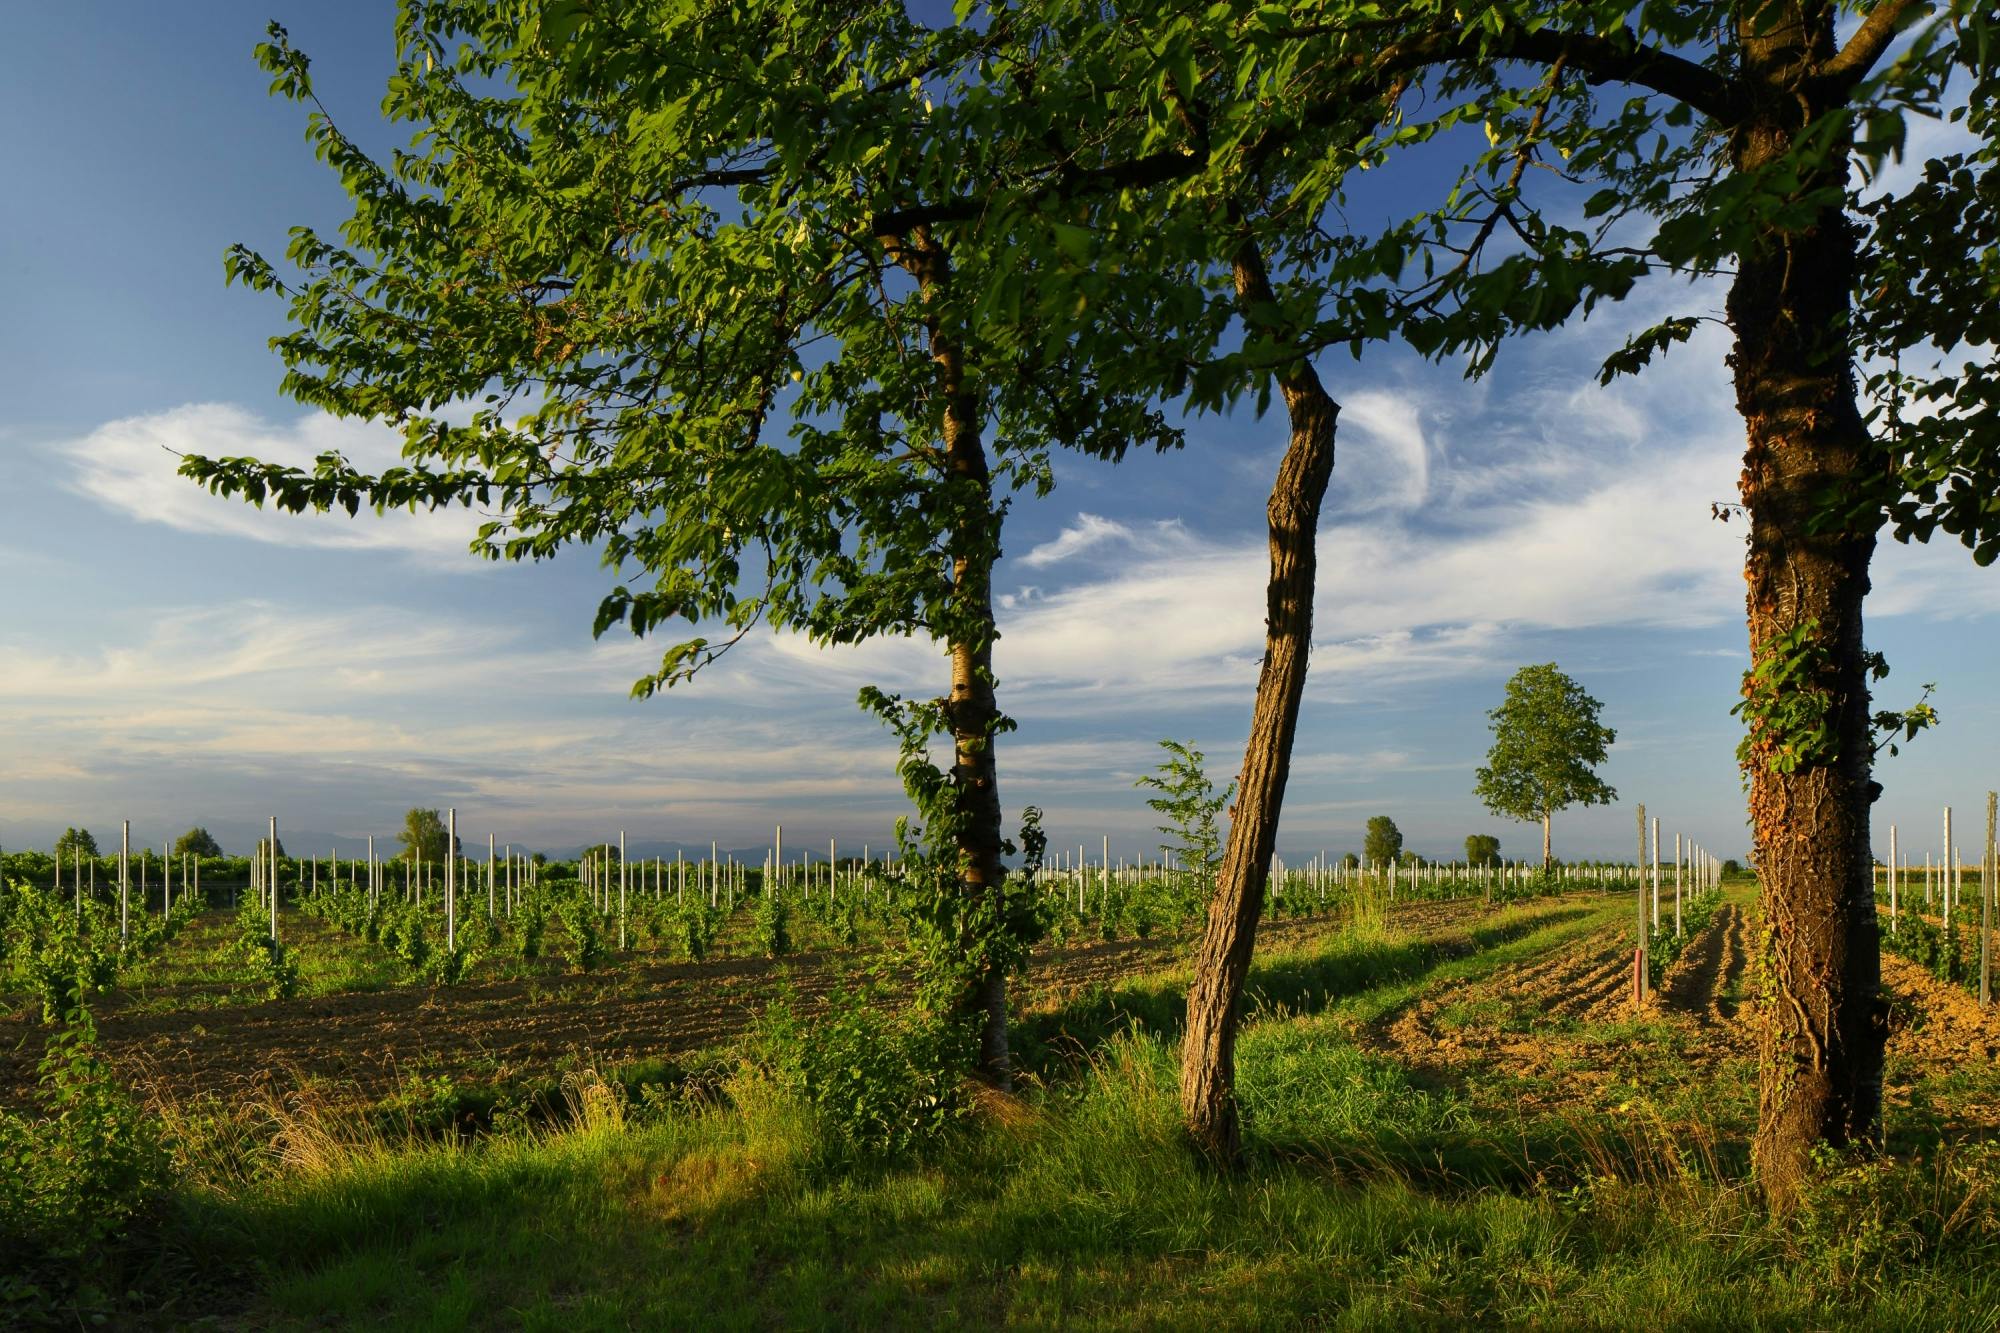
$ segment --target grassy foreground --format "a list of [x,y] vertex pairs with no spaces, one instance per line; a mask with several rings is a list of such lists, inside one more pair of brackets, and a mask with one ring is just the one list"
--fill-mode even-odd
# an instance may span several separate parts
[[[1238,1063],[1254,1162],[1242,1178],[1220,1179],[1191,1160],[1178,1137],[1173,1038],[1182,978],[1168,973],[1109,990],[1045,998],[1022,1022],[1030,1085],[1020,1097],[978,1096],[949,1131],[893,1158],[846,1150],[819,1110],[758,1061],[719,1060],[719,1086],[635,1099],[586,1069],[570,1076],[554,1117],[525,1118],[469,1140],[425,1141],[314,1115],[300,1104],[177,1113],[167,1126],[179,1160],[169,1199],[116,1269],[146,1300],[85,1295],[58,1318],[251,1327],[489,1328],[832,1327],[1402,1327],[1505,1323],[1566,1327],[1993,1327],[2000,1307],[2000,1154],[1926,1122],[1874,1163],[1830,1162],[1802,1215],[1778,1226],[1761,1216],[1740,1164],[1755,1093],[1741,1062],[1703,1063],[1683,1027],[1666,1016],[1543,1023],[1478,984],[1593,939],[1625,910],[1612,903],[1508,909],[1443,943],[1351,928],[1260,964]],[[1490,1068],[1469,1079],[1406,1067],[1375,1038],[1419,997],[1473,996],[1438,1023],[1480,1022],[1561,1048],[1553,1072]],[[1563,1061],[1599,1064],[1587,1095],[1561,1103],[1544,1085],[1581,1080]],[[1989,1069],[1957,1072],[1954,1086],[2000,1087]]]

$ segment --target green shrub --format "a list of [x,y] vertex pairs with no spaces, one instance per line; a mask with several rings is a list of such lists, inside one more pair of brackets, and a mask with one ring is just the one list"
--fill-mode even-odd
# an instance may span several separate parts
[[676,919],[681,943],[689,962],[699,962],[705,958],[722,927],[722,913],[720,909],[711,907],[697,895],[679,903]]
[[903,1007],[893,995],[840,988],[831,993],[825,1011],[803,1019],[787,1001],[770,1004],[751,1042],[756,1063],[779,1085],[808,1105],[820,1123],[822,1150],[829,1159],[905,1154],[935,1144],[970,1112],[963,1073],[970,1067],[974,1045],[970,1028],[925,1011]]
[[40,1065],[39,1114],[31,1116],[0,1112],[0,1274],[25,1275],[51,1293],[89,1279],[88,1269],[104,1258],[104,1250],[162,1201],[168,1178],[168,1155],[154,1129],[154,1122],[117,1084],[96,1045],[94,1025],[87,1010],[79,1005],[67,1014],[65,1026],[49,1038]]
[[511,920],[513,947],[517,956],[525,961],[540,957],[544,949],[544,941],[549,913],[547,905],[538,895],[529,895],[518,902]]
[[609,951],[596,910],[586,897],[578,894],[565,897],[558,902],[557,914],[569,939],[568,958],[580,971],[592,971],[609,957]]
[[241,945],[251,964],[253,972],[265,986],[268,997],[272,999],[287,999],[296,995],[299,983],[298,967],[281,942],[266,935],[263,939],[242,941]]
[[790,909],[778,892],[770,892],[758,898],[753,905],[752,914],[753,938],[758,949],[771,959],[781,957],[791,952],[789,925]]

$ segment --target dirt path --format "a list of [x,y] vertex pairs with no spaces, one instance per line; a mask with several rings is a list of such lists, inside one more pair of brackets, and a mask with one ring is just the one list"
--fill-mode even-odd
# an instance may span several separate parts
[[1663,979],[1659,995],[1665,1010],[1691,1016],[1704,1027],[1729,1026],[1736,1018],[1741,1006],[1741,990],[1749,961],[1747,915],[1735,903],[1726,903],[1719,908],[1699,939],[1685,952]]

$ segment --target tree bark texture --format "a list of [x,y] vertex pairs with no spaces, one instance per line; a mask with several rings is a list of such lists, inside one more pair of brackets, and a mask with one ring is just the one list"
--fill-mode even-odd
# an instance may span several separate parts
[[[963,816],[957,846],[962,893],[998,899],[1004,892],[1002,810],[998,794],[994,728],[998,715],[991,658],[996,631],[991,594],[991,567],[998,548],[990,469],[982,439],[980,400],[967,381],[964,350],[948,328],[933,317],[927,330],[941,398],[945,466],[951,483],[951,612],[947,643],[951,659],[951,690],[946,706],[954,744],[954,777]],[[1011,1085],[1006,972],[996,964],[978,979],[965,1007],[982,1016],[979,1062],[982,1074],[1004,1089]],[[920,227],[898,249],[898,259],[923,288],[927,301],[940,294],[951,278],[950,255]]]
[[[1249,968],[1284,794],[1310,651],[1318,521],[1333,466],[1338,407],[1303,358],[1284,371],[1280,384],[1288,415],[1290,441],[1267,504],[1270,568],[1267,596],[1266,645],[1235,807],[1190,986],[1181,1073],[1181,1104],[1188,1131],[1198,1149],[1216,1164],[1231,1168],[1240,1161],[1240,1117],[1234,1094],[1234,1048],[1242,989]],[[1272,301],[1261,253],[1246,243],[1232,265],[1238,302],[1247,311]]]
[[[1794,231],[1767,230],[1744,249],[1728,300],[1735,393],[1748,432],[1740,490],[1751,525],[1746,565],[1748,631],[1753,667],[1785,651],[1785,635],[1804,632],[1818,664],[1802,688],[1823,704],[1827,739],[1821,753],[1788,772],[1774,771],[1752,718],[1750,796],[1763,915],[1759,1125],[1752,1155],[1765,1196],[1781,1213],[1793,1206],[1816,1144],[1869,1143],[1878,1134],[1885,1027],[1869,839],[1872,749],[1862,613],[1876,526],[1865,517],[1834,527],[1811,522],[1829,498],[1875,487],[1883,465],[1858,408],[1852,350],[1846,332],[1858,245],[1855,226],[1836,203]],[[1830,108],[1814,105],[1807,76],[1833,53],[1832,9],[1773,7],[1744,23],[1744,78],[1753,91],[1753,111],[1735,131],[1730,150],[1736,172],[1753,172],[1785,155],[1808,123]],[[1803,188],[1846,185],[1846,141],[1830,150],[1819,176]]]
[[1543,836],[1542,851],[1543,855],[1542,862],[1545,871],[1552,865],[1552,853],[1551,826],[1552,816],[1550,811],[1545,810],[1542,814],[1541,820]]

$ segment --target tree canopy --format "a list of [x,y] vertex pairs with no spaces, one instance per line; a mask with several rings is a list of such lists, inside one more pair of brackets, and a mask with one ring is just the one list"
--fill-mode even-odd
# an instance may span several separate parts
[[177,856],[218,857],[225,855],[222,848],[205,827],[195,826],[183,833],[173,845],[173,854]]
[[56,856],[63,858],[72,858],[79,854],[88,857],[95,857],[99,855],[98,847],[93,835],[86,829],[68,827],[58,838],[55,847]]
[[1363,855],[1366,864],[1374,869],[1399,861],[1403,848],[1403,836],[1393,819],[1385,814],[1369,817],[1366,825]]
[[1497,836],[1486,834],[1467,835],[1465,842],[1465,850],[1467,865],[1475,867],[1491,866],[1499,863],[1500,841]]
[[1599,723],[1602,705],[1554,663],[1524,666],[1508,680],[1504,702],[1488,713],[1494,738],[1485,765],[1477,769],[1475,792],[1491,811],[1510,818],[1544,825],[1543,861],[1550,865],[1549,822],[1553,813],[1573,805],[1606,804],[1616,799],[1616,792],[1596,775],[1595,768],[1606,760],[1607,747],[1615,741],[1615,731]]
[[460,851],[459,844],[450,842],[447,826],[442,812],[434,808],[412,808],[406,812],[404,827],[397,835],[402,849],[397,853],[400,859],[428,862],[441,862]]

